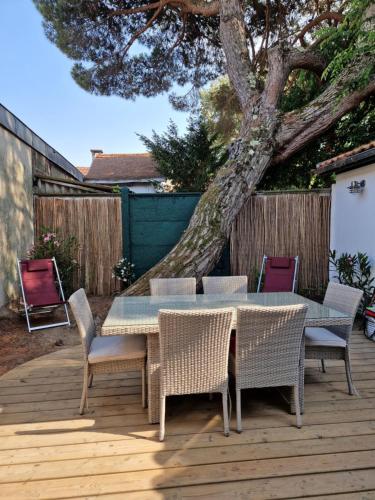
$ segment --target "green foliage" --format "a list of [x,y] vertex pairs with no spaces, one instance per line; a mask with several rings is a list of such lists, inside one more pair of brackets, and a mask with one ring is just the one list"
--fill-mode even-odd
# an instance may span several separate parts
[[[151,0],[33,0],[43,19],[44,28],[48,38],[73,61],[72,76],[81,87],[90,92],[101,95],[116,95],[129,99],[142,95],[147,97],[169,92],[171,101],[180,108],[189,104],[204,86],[226,72],[225,60],[220,38],[220,17],[189,14],[188,10],[173,4],[165,5],[154,19],[157,8],[146,10],[147,6],[155,3]],[[278,2],[245,0],[243,4],[245,12],[244,18],[249,45],[262,46],[263,52],[254,67],[258,73],[264,73],[265,53],[268,47],[277,44],[281,39],[291,41],[306,23],[306,19],[312,18],[328,8],[323,2],[313,2],[306,0],[283,0]],[[175,84],[182,87],[187,85],[196,91],[188,92],[185,97],[179,98],[172,92]],[[344,0],[336,0],[329,3],[328,9],[337,10],[344,4]],[[144,11],[131,14],[122,12],[144,6]],[[266,47],[263,38],[266,32]]]
[[209,130],[211,134],[215,135],[221,144],[228,144],[234,140],[239,131],[242,119],[242,115],[239,102],[227,75],[219,78],[208,87],[200,92],[201,106],[201,111]]
[[43,227],[35,245],[31,247],[27,253],[27,257],[30,259],[38,259],[51,258],[55,257],[63,287],[63,289],[67,297],[74,291],[73,282],[74,274],[79,266],[77,261],[78,247],[77,239],[73,236],[62,237],[59,233],[48,228]]
[[175,191],[204,192],[220,166],[225,162],[227,155],[226,151],[221,147],[216,145],[217,138],[209,133],[205,120],[200,116],[193,116],[189,120],[186,135],[180,136],[176,124],[171,121],[166,132],[162,134],[153,133],[152,138],[148,138],[143,135],[139,136],[157,163],[159,172],[171,182]]
[[335,126],[303,149],[287,161],[267,171],[258,186],[258,190],[297,189],[303,189],[329,187],[334,181],[334,174],[329,173],[317,176],[313,172],[317,164],[344,152],[371,141],[375,135],[375,98],[371,97],[359,105],[357,109],[347,114],[337,122]]
[[338,256],[336,250],[331,250],[329,256],[329,261],[333,268],[337,273],[336,277],[340,283],[362,290],[364,293],[362,304],[362,309],[366,308],[369,305],[374,294],[375,288],[374,283],[375,279],[372,275],[372,269],[367,254],[359,252],[356,254],[352,255],[348,253],[344,253]]
[[[320,177],[312,173],[318,163],[344,152],[371,141],[375,135],[375,97],[371,97],[361,103],[357,108],[340,119],[333,128],[325,133],[291,158],[286,162],[268,170],[258,186],[259,190],[298,189],[304,189],[326,187],[330,186],[334,180],[334,176],[330,173]],[[238,133],[241,119],[238,102],[227,78],[221,78],[203,93],[201,101],[201,108],[209,129],[216,136],[219,143],[225,145],[229,143]],[[293,84],[287,88],[280,105],[282,111],[290,111],[306,104],[320,92],[319,83],[316,76],[303,70],[292,74]]]
[[219,17],[188,16],[185,20],[178,9],[167,7],[160,14],[149,29],[141,33],[137,38],[137,43],[132,45],[131,41],[134,35],[141,32],[155,13],[153,9],[132,15],[115,15],[115,11],[130,9],[151,3],[151,1],[115,0],[33,0],[44,20],[44,26],[47,37],[74,62],[71,75],[83,89],[98,95],[117,95],[131,100],[141,95],[148,97],[171,91],[175,84],[182,86],[190,84],[197,89],[223,72],[224,64],[223,54],[219,47]]
[[321,49],[322,53],[330,56],[330,61],[323,74],[323,79],[335,82],[351,61],[366,57],[369,63],[366,68],[359,76],[355,76],[348,86],[343,91],[343,95],[365,86],[374,74],[375,68],[374,58],[375,54],[375,31],[372,29],[368,29],[367,23],[374,24],[374,18],[368,20],[364,24],[363,19],[364,13],[372,3],[370,0],[351,0],[349,7],[343,22],[336,27],[328,27],[323,29],[318,32],[318,36],[322,38]]
[[114,265],[112,275],[113,278],[117,278],[119,280],[123,283],[123,288],[127,288],[129,286],[135,281],[134,266],[128,259],[122,258]]

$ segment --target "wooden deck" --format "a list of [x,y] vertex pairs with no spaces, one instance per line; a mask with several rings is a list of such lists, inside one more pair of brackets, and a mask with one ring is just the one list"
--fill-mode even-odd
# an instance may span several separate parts
[[375,498],[375,345],[358,332],[353,337],[352,352],[355,383],[361,394],[360,398],[348,395],[343,364],[328,361],[328,372],[322,375],[316,362],[308,365],[306,379],[306,407],[303,429],[294,428],[295,421],[276,391],[257,391],[244,394],[243,425],[245,430],[240,436],[233,430],[229,438],[223,437],[219,398],[209,402],[207,397],[178,398],[167,404],[167,437],[164,443],[157,442],[158,427],[147,424],[147,416],[140,404],[140,381],[137,375],[97,377],[91,390],[89,414],[80,417],[78,411],[81,383],[80,348],[70,348],[36,359],[17,368],[0,378],[0,498],[9,499],[60,498],[93,498],[158,499],[201,498],[224,499],[310,498],[347,500]]

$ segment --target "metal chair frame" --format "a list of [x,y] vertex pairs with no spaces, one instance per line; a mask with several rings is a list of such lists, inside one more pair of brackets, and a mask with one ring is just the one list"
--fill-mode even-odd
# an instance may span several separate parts
[[[21,259],[17,259],[17,266],[19,275],[22,294],[23,302],[27,324],[29,333],[33,331],[44,329],[57,327],[62,326],[70,326],[70,320],[61,281],[59,273],[57,266],[55,257],[50,259],[53,263],[56,275],[60,296],[62,300],[61,304],[55,306],[45,306],[35,307],[36,311],[33,311],[33,307],[28,305],[23,284],[21,269],[20,262],[21,264]],[[62,305],[64,308],[66,316],[66,321],[56,323],[34,326],[31,325],[30,316],[33,314],[42,314],[49,313],[55,308],[60,306]]]
[[[297,287],[297,282],[299,267],[299,258],[300,257],[296,256],[294,258],[295,262],[295,266],[293,280],[292,292],[294,293]],[[259,276],[257,288],[257,293],[260,293],[261,286],[262,280],[263,275],[267,259],[271,257],[264,255],[262,260],[262,264],[261,269]]]

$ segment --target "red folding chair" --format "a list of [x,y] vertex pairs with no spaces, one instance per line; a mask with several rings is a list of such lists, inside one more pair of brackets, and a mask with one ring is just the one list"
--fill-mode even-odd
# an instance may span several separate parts
[[[26,318],[29,332],[42,329],[66,325],[70,325],[69,315],[55,258],[50,259],[18,260],[18,269]],[[35,314],[48,313],[58,306],[64,306],[67,321],[35,326],[31,327],[30,315]]]
[[262,279],[264,273],[264,282],[262,292],[294,292],[296,288],[298,272],[299,260],[298,256],[294,257],[269,257],[264,255],[262,263],[262,266],[258,282],[257,292],[261,292]]

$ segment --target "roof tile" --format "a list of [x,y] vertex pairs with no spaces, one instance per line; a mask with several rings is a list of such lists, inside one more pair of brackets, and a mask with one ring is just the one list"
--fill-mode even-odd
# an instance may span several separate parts
[[323,169],[328,166],[338,161],[355,155],[361,152],[369,150],[375,147],[375,140],[365,144],[357,147],[349,151],[343,153],[334,157],[317,164],[317,169]]
[[153,179],[163,177],[157,170],[157,165],[149,153],[133,154],[111,154],[97,153],[94,157],[90,168],[84,180],[112,180],[117,181]]

